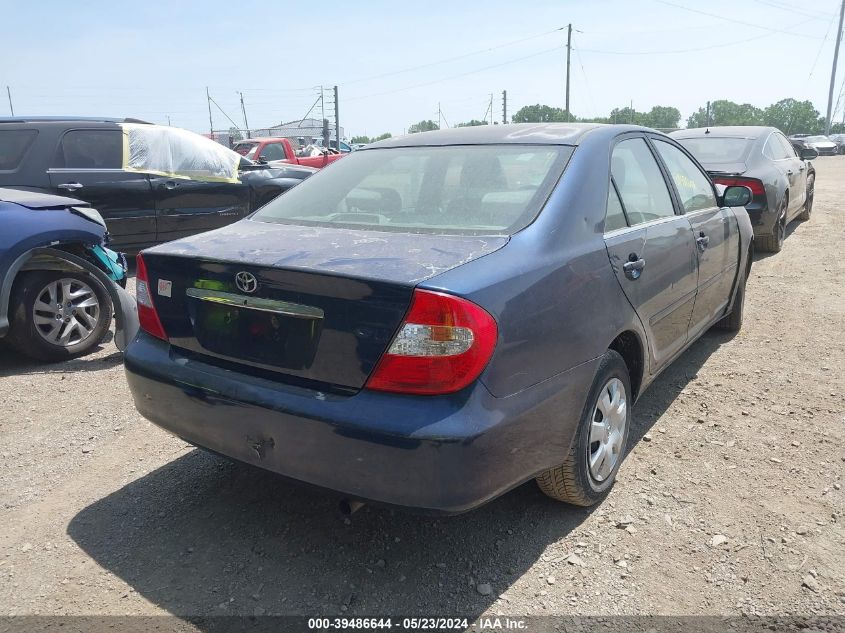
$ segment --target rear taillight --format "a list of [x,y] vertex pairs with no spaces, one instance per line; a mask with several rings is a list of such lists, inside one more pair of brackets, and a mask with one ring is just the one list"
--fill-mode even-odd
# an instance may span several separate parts
[[167,340],[167,336],[155,308],[152,297],[152,293],[150,288],[149,277],[143,257],[140,253],[137,257],[136,278],[136,297],[138,310],[139,322],[141,329],[153,336],[163,340]]
[[375,368],[366,385],[367,389],[399,393],[432,395],[451,393],[466,387],[480,375],[492,356],[498,336],[497,325],[492,316],[476,304],[456,296],[424,290],[415,290],[410,309],[392,343]]
[[713,182],[726,186],[743,186],[748,187],[755,196],[765,196],[765,188],[761,180],[750,178],[738,178],[714,177]]

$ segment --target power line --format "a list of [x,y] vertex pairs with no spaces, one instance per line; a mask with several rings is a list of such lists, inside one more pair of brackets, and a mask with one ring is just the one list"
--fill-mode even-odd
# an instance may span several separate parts
[[836,42],[831,74],[827,107],[825,130],[825,135],[829,134],[832,123],[832,104],[835,85],[835,79],[843,27],[843,20],[845,20],[845,0],[842,0],[840,8]]
[[393,90],[354,97],[348,99],[345,101],[351,101],[382,96],[393,94],[416,88],[423,87],[482,72],[492,69],[497,68],[528,59],[560,50],[560,46],[544,50],[528,55],[500,63],[484,67],[474,70],[426,82],[403,87]]
[[749,22],[747,22],[692,8],[672,2],[668,0],[653,0],[664,5],[707,16],[716,18],[733,23],[777,33],[810,39],[821,39],[816,36],[794,32],[783,29],[776,29]]
[[[623,51],[579,48],[582,52],[590,53],[616,55],[653,55],[676,54],[698,52],[739,45],[754,41],[775,35],[777,33],[773,32],[771,33],[766,33],[753,37],[735,41],[693,48],[668,50],[634,51]],[[810,20],[799,23],[795,26],[800,26],[810,21]]]
[[834,13],[829,22],[828,27],[825,33],[824,39],[819,47],[818,51],[810,70],[808,77],[808,81],[813,75],[816,66],[826,43],[828,36],[837,16]]
[[811,17],[820,20],[826,20],[831,15],[835,16],[837,13],[826,13],[808,10],[805,8],[799,10],[791,6],[785,6],[777,2],[770,0],[753,0],[760,4],[779,9],[783,11],[800,15]]
[[516,40],[511,41],[498,45],[456,56],[424,64],[357,79],[348,81],[338,85],[346,86],[357,83],[364,82],[431,67],[463,59],[488,52],[515,45],[524,42],[542,37],[564,30],[567,27],[560,27],[548,31]]

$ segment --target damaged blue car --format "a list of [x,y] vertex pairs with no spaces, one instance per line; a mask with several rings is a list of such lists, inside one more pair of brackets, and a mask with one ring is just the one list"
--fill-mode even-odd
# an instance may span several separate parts
[[97,211],[84,202],[69,198],[0,187],[0,293],[0,340],[16,351],[38,360],[53,362],[78,357],[90,352],[100,344],[111,327],[114,311],[118,307],[115,341],[120,350],[125,346],[126,332],[134,333],[136,316],[135,301],[125,290],[127,269],[125,257],[106,248],[107,233],[104,221]]

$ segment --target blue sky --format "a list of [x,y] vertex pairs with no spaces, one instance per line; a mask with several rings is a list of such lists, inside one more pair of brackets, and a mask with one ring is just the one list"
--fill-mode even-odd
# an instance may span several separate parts
[[[705,4],[694,0],[521,0],[390,2],[380,0],[292,2],[240,0],[236,2],[156,0],[141,2],[0,1],[5,26],[0,46],[0,86],[10,85],[16,114],[59,114],[132,116],[154,121],[208,132],[205,86],[226,113],[241,124],[238,91],[243,91],[250,126],[257,127],[303,117],[318,95],[317,86],[340,85],[341,122],[348,134],[400,133],[415,121],[438,118],[438,104],[448,124],[485,117],[492,92],[495,118],[501,120],[501,91],[508,90],[510,114],[526,104],[541,103],[564,106],[565,32],[554,29],[574,24],[570,109],[579,116],[598,116],[631,103],[640,111],[655,105],[675,105],[686,116],[709,100],[724,98],[763,106],[787,96],[810,100],[824,114],[839,0],[711,0]],[[232,124],[214,107],[214,128],[225,129]],[[845,71],[845,51],[835,91],[838,95]],[[9,114],[6,98],[0,100],[0,114]]]

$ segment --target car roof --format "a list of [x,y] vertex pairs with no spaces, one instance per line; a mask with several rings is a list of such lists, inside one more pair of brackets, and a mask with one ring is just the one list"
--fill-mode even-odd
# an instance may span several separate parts
[[0,123],[41,123],[64,122],[93,122],[116,123],[127,123],[150,124],[149,122],[132,118],[94,117],[72,116],[18,116],[16,117],[0,117]]
[[487,125],[445,129],[412,134],[388,139],[369,144],[359,151],[368,151],[374,149],[396,147],[491,144],[532,144],[555,145],[577,145],[586,134],[598,129],[613,130],[617,133],[628,131],[654,131],[647,128],[631,125],[616,125],[589,123],[524,123],[520,124]]
[[712,127],[690,128],[677,130],[669,134],[674,138],[719,137],[729,137],[755,139],[778,130],[776,128],[768,126],[710,126]]

